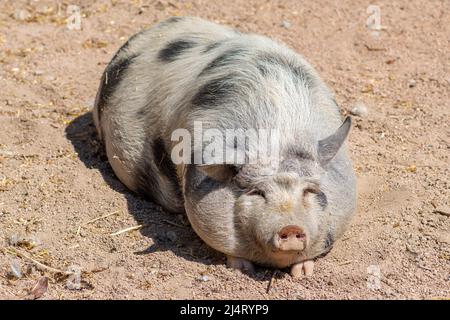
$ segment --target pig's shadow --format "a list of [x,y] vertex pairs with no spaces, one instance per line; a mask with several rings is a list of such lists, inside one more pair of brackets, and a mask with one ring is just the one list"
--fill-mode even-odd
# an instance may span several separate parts
[[[185,217],[164,212],[161,207],[133,193],[122,184],[115,175],[107,160],[103,145],[98,139],[91,111],[78,117],[69,124],[65,131],[68,139],[72,144],[80,159],[87,168],[99,170],[106,183],[114,190],[123,194],[127,201],[128,209],[138,224],[146,225],[139,230],[143,236],[151,238],[154,242],[151,246],[134,254],[150,254],[154,252],[171,250],[174,254],[188,260],[208,264],[225,264],[225,258],[222,254],[208,247],[195,233],[189,225],[183,225],[183,220],[188,221]],[[258,280],[268,280],[270,276],[265,269],[258,268],[258,273],[248,275]]]

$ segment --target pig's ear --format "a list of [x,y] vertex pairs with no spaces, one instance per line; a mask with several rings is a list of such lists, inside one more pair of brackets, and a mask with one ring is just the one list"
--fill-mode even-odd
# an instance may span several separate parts
[[322,140],[318,141],[318,153],[319,161],[322,166],[326,166],[334,157],[337,153],[340,148],[345,141],[347,137],[351,127],[351,118],[347,116],[343,123],[337,130],[335,133]]
[[217,181],[221,182],[225,182],[230,180],[236,175],[237,171],[238,170],[236,166],[232,165],[224,164],[203,164],[201,165],[197,165],[197,169],[202,172],[209,177]]

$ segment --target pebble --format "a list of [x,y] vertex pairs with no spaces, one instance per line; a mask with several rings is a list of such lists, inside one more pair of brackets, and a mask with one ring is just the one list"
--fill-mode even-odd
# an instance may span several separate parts
[[0,156],[5,157],[14,157],[15,153],[14,155],[14,152],[6,150],[0,150]]
[[51,82],[56,80],[56,77],[52,75],[47,75],[46,77],[45,75],[45,80]]
[[37,240],[31,237],[24,237],[18,234],[13,234],[8,238],[9,245],[14,246],[24,246],[28,248],[32,248],[40,244],[41,243]]
[[22,276],[21,267],[19,261],[17,259],[13,259],[15,260],[12,260],[10,265],[11,269],[11,273],[15,278],[20,279]]
[[284,19],[281,25],[283,25],[281,26],[287,29],[289,29],[291,27],[291,23],[289,21],[285,20]]
[[408,82],[408,87],[411,88],[415,87],[417,83],[417,81],[413,79],[410,79]]
[[21,9],[17,9],[14,13],[14,19],[21,21],[23,21],[27,20],[31,16],[29,12],[26,10]]
[[350,111],[351,114],[355,116],[362,117],[366,117],[368,114],[368,110],[367,106],[363,103],[361,102],[357,102],[352,108]]
[[16,234],[12,234],[8,240],[9,244],[13,246],[14,246],[18,245],[21,240],[23,239],[20,235]]
[[210,280],[208,276],[207,275],[203,275],[199,277],[198,280],[204,282],[206,282]]

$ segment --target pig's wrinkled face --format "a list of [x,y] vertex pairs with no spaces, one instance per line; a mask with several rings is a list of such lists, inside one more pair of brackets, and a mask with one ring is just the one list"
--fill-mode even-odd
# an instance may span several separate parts
[[235,178],[235,182],[242,191],[241,195],[237,199],[235,205],[237,224],[243,233],[247,235],[247,240],[253,249],[249,252],[251,260],[264,264],[280,267],[285,267],[297,262],[305,260],[308,256],[308,250],[319,236],[321,223],[325,214],[326,204],[326,197],[320,188],[319,182],[310,176],[304,176],[300,173],[292,171],[280,172],[268,175],[252,174],[252,168],[239,173]]

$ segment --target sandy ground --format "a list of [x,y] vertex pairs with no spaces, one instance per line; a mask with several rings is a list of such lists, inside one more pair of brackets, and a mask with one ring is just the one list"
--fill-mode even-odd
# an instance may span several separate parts
[[[450,1],[373,1],[380,8],[382,28],[376,36],[366,26],[370,1],[256,1],[203,0],[195,1],[63,1],[57,2],[1,0],[0,8],[0,298],[16,299],[25,297],[42,276],[49,277],[49,288],[41,299],[163,299],[182,298],[207,299],[238,298],[263,299],[450,298],[449,140],[450,134]],[[349,141],[359,184],[359,208],[351,228],[328,256],[317,261],[315,276],[304,279],[293,279],[283,270],[276,272],[260,267],[253,276],[226,269],[224,256],[205,246],[186,223],[185,217],[167,214],[157,206],[132,194],[115,178],[96,140],[90,112],[102,71],[116,50],[134,33],[171,15],[195,15],[282,40],[302,54],[312,63],[335,92],[343,113],[347,115],[357,101],[365,103],[369,112],[367,116],[357,118]],[[81,287],[77,290],[67,284],[65,277],[35,266],[29,258],[61,270],[82,268]],[[66,29],[67,7],[71,3],[81,8],[82,30]],[[112,236],[115,231],[141,224],[146,225],[139,230]],[[21,278],[15,278],[12,269],[22,272]],[[90,220],[112,214],[96,221]]]

